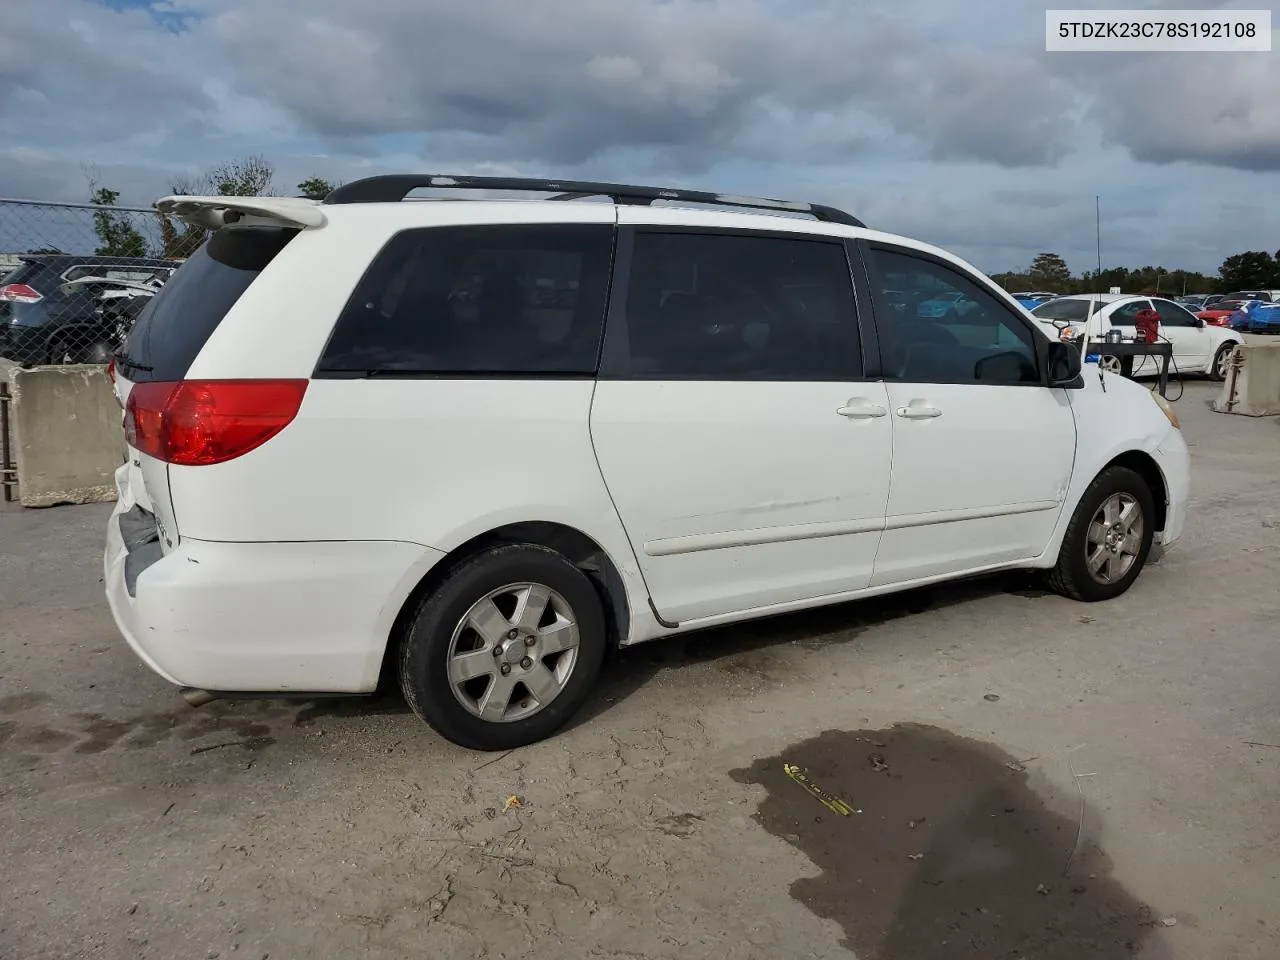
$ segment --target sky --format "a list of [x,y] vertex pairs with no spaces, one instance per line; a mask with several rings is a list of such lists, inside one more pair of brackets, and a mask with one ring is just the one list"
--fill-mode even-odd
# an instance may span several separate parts
[[[1100,197],[1103,264],[1214,271],[1231,252],[1280,248],[1280,44],[1274,53],[1046,53],[1044,5],[1021,0],[357,0],[8,0],[0,19],[0,197],[85,201],[88,172],[127,202],[147,206],[177,179],[238,157],[259,153],[272,161],[284,193],[309,174],[345,181],[380,172],[494,173],[682,186],[827,203],[849,210],[871,226],[938,244],[991,272],[1024,268],[1042,250],[1062,254],[1075,273],[1095,266],[1095,195]],[[1127,1],[1125,8],[1258,8],[1263,3]],[[1075,0],[1060,6],[1103,9],[1122,5]]]

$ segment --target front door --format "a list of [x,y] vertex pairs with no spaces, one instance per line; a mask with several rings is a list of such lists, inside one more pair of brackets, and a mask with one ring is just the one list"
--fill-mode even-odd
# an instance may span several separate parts
[[602,474],[636,553],[654,604],[663,619],[682,623],[854,591],[870,582],[889,489],[892,421],[884,384],[865,381],[849,262],[842,242],[796,234],[691,231],[644,222],[663,213],[645,208],[622,208],[619,250],[619,264],[591,417],[592,436]]
[[[981,281],[943,259],[892,245],[870,244],[868,257],[893,428],[893,474],[885,527],[871,584],[875,586],[972,571],[1038,556],[1046,548],[1062,507],[1074,461],[1075,425],[1066,391],[1045,386],[1041,354],[1048,342],[1036,337],[1030,320],[1016,313]],[[959,294],[973,306],[963,315],[942,320],[928,305],[941,295]],[[886,292],[890,290],[906,302],[905,309],[888,307]]]
[[[1182,373],[1203,372],[1211,361],[1210,353],[1212,338],[1201,321],[1183,307],[1166,299],[1152,299],[1153,307],[1160,316],[1159,333],[1171,343],[1177,371]],[[1144,358],[1146,370],[1135,365],[1135,373],[1158,373],[1159,361],[1154,358]]]

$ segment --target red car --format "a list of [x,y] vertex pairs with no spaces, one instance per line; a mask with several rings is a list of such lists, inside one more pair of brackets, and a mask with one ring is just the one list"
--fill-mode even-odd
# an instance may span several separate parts
[[1246,301],[1230,300],[1222,300],[1214,303],[1204,310],[1198,312],[1196,316],[1212,326],[1225,326],[1228,317],[1240,307]]

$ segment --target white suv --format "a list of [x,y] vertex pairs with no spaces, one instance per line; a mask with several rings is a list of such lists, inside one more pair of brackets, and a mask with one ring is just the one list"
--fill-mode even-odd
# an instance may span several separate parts
[[[476,748],[509,748],[551,735],[583,704],[610,647],[999,569],[1042,568],[1059,591],[1085,601],[1112,599],[1134,583],[1154,543],[1171,544],[1182,530],[1189,485],[1187,450],[1169,404],[1134,382],[1083,369],[1076,350],[1052,339],[1007,294],[968,264],[931,246],[867,229],[852,216],[823,206],[606,184],[393,175],[348,184],[319,204],[299,199],[167,198],[158,209],[218,230],[147,306],[116,361],[129,449],[105,551],[106,592],[118,626],[140,658],[197,702],[217,696],[373,692],[384,666],[397,672],[409,705],[449,740]],[[416,188],[562,191],[550,199],[403,202]],[[928,304],[958,295],[974,306],[961,316],[931,317]],[[720,205],[719,211],[653,205],[653,200]]]

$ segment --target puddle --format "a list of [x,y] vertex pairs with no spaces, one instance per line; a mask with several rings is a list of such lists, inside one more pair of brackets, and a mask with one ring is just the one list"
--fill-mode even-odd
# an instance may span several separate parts
[[899,725],[887,730],[828,732],[730,775],[739,782],[760,785],[768,792],[754,817],[765,829],[804,852],[822,872],[794,882],[790,894],[817,915],[842,925],[846,945],[861,960],[1106,960],[1166,955],[1153,937],[1156,914],[1111,878],[1111,862],[1090,839],[1091,812],[1085,812],[1085,831],[1079,840],[1079,810],[1067,816],[1050,809],[1030,788],[1019,760],[993,747],[927,726]]

